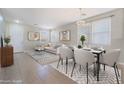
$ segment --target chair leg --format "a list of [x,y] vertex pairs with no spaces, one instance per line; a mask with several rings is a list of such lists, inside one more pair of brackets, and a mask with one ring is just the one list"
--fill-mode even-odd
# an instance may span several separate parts
[[94,65],[94,76],[96,76],[96,65],[95,67],[96,63],[92,64]]
[[66,58],[66,73],[67,75],[68,63],[68,58]]
[[118,85],[119,83],[119,81],[118,76],[116,70],[116,66],[114,64],[114,69],[117,81]]
[[74,56],[73,59],[74,63],[76,63],[75,60]]
[[61,59],[61,65],[63,65],[63,59]]
[[119,78],[120,76],[120,75],[117,65],[116,66],[117,71]]
[[104,72],[105,70],[105,63],[104,65]]
[[57,69],[59,65],[59,64],[61,60],[61,59],[60,57],[57,65]]
[[81,71],[81,65],[79,65],[79,71]]
[[87,85],[88,83],[88,63],[86,64],[87,74]]
[[76,63],[75,62],[71,73],[71,78],[73,74],[73,73]]

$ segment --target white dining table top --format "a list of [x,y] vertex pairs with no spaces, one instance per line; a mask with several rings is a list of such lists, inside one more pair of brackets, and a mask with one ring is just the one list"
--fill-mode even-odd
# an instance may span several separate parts
[[96,50],[91,48],[82,48],[82,49],[93,52],[94,53],[100,53],[106,50],[103,49],[100,49]]

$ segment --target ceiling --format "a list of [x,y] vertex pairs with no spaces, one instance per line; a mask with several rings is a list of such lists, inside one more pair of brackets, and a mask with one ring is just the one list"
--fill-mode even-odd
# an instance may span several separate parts
[[[45,29],[52,29],[61,25],[63,25],[71,23],[80,19],[80,12],[78,8],[2,8],[1,10],[3,14],[4,15],[6,20],[20,22],[27,24],[28,24],[32,25],[37,24],[37,26],[38,26]],[[97,15],[103,13],[108,12],[114,10],[114,8],[85,8],[81,10],[83,11],[81,12],[86,13],[86,14],[87,15],[82,18],[83,19]]]

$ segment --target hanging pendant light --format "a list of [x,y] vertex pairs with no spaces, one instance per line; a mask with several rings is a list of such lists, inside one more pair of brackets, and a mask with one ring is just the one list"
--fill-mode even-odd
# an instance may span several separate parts
[[79,8],[80,14],[80,20],[77,21],[77,25],[84,25],[86,23],[83,19],[82,21],[82,17],[87,16],[85,15],[87,14],[82,12],[82,8]]

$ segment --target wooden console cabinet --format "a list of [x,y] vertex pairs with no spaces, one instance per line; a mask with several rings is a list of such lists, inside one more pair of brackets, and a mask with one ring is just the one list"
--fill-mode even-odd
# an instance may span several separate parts
[[5,46],[7,47],[1,47],[0,50],[0,63],[1,67],[5,67],[9,66],[13,64],[13,47],[9,46]]

